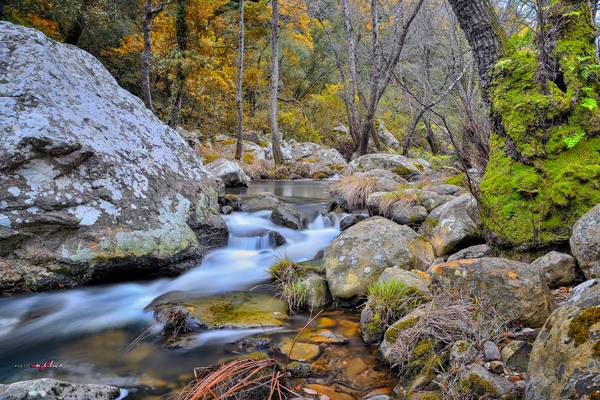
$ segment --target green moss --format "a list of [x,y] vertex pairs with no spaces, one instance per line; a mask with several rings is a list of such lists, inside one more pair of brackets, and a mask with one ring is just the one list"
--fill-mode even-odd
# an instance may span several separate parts
[[596,306],[585,309],[572,319],[569,325],[568,335],[574,340],[575,346],[581,345],[589,340],[589,330],[591,326],[599,322],[600,322],[600,306]]
[[465,184],[465,174],[461,173],[448,178],[445,181],[446,184],[448,184],[460,186],[464,186]]
[[482,223],[505,244],[515,246],[525,245],[534,247],[568,240],[573,223],[584,213],[600,201],[600,110],[592,105],[599,101],[600,85],[594,55],[593,28],[585,1],[570,2],[569,10],[578,12],[565,19],[564,14],[571,12],[561,7],[564,2],[552,2],[550,21],[561,19],[561,30],[552,56],[558,61],[564,82],[545,82],[545,87],[536,79],[539,66],[537,51],[530,37],[509,48],[507,56],[496,64],[496,72],[490,94],[492,114],[501,118],[502,132],[494,132],[491,137],[489,162],[481,186]]
[[479,376],[475,374],[470,374],[459,381],[458,387],[460,392],[466,396],[469,396],[469,398],[481,398],[484,396],[494,396],[498,394],[497,391],[492,384],[484,380]]
[[384,337],[386,341],[390,343],[394,343],[397,339],[399,335],[402,330],[407,329],[415,325],[419,321],[420,317],[413,317],[415,318],[410,318],[399,321],[390,326],[386,331]]
[[254,154],[250,153],[246,153],[242,155],[242,160],[244,164],[253,164],[255,160],[256,159]]
[[203,157],[204,163],[207,164],[211,163],[222,157],[218,154],[208,154]]

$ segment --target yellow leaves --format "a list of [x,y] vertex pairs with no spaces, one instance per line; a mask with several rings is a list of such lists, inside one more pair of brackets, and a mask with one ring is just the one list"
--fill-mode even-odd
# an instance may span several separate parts
[[107,56],[112,54],[113,55],[122,57],[128,55],[132,53],[140,53],[143,48],[143,40],[141,34],[134,34],[132,35],[128,35],[123,38],[119,47],[112,48],[101,52],[102,54]]

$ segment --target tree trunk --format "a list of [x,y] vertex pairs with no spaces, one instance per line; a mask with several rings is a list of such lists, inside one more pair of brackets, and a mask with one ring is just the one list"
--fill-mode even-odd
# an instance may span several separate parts
[[245,32],[244,27],[244,0],[240,0],[239,5],[239,44],[238,48],[237,71],[236,97],[237,113],[237,140],[235,158],[237,160],[241,160],[243,149],[243,75],[244,53]]
[[148,109],[153,110],[151,89],[150,80],[150,60],[152,52],[151,43],[151,24],[154,16],[153,13],[152,0],[146,0],[144,4],[144,8],[143,21],[142,25],[144,46],[141,55],[140,65],[141,79],[141,88],[142,100]]
[[427,132],[427,141],[429,145],[431,151],[433,155],[437,155],[442,153],[440,144],[435,136],[435,132],[434,132],[432,127],[430,118],[428,117],[427,117],[423,119]]
[[186,21],[186,9],[185,0],[177,0],[177,14],[175,26],[178,50],[176,69],[175,91],[171,103],[171,108],[168,126],[175,127],[178,125],[179,121],[185,77],[183,66],[183,62],[184,54],[187,48],[187,37],[188,29]]
[[484,98],[489,105],[492,124],[489,159],[480,187],[481,219],[491,239],[498,244],[514,247],[540,247],[565,242],[569,239],[572,225],[581,215],[600,202],[598,154],[600,150],[600,83],[591,71],[597,63],[595,56],[595,33],[588,0],[553,0],[544,12],[545,16],[537,32],[536,43],[543,42],[542,54],[534,54],[530,49],[538,47],[530,42],[529,50],[505,47],[503,34],[487,0],[449,0],[474,53],[478,65]]
[[448,0],[471,47],[479,70],[483,92],[483,96],[487,102],[488,90],[492,80],[491,69],[499,58],[504,54],[505,35],[497,15],[495,13],[493,7],[488,0]]
[[284,161],[281,146],[281,133],[279,132],[278,123],[277,103],[279,79],[279,44],[278,29],[279,17],[278,0],[272,0],[272,25],[271,44],[272,48],[271,71],[271,89],[269,121],[271,130],[272,152],[275,165],[282,165]]
[[350,114],[351,118],[349,122],[349,128],[360,138],[359,133],[362,132],[358,110],[356,101],[357,95],[357,77],[356,52],[351,23],[350,6],[348,0],[342,0],[342,11],[347,43],[347,57],[350,71],[348,97],[347,101],[349,104]]

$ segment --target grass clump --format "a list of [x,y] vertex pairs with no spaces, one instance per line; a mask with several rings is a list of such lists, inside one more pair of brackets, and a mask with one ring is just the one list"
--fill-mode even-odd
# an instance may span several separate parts
[[366,302],[365,307],[369,308],[373,316],[369,321],[368,326],[369,331],[373,333],[383,332],[387,328],[396,321],[403,317],[411,311],[428,300],[427,296],[417,289],[413,287],[407,286],[404,282],[392,279],[386,282],[378,282],[370,285],[367,292],[368,297]]
[[283,300],[286,301],[291,312],[299,310],[305,307],[308,301],[309,289],[302,281],[305,273],[302,267],[295,263],[287,257],[280,259],[268,269],[268,273],[270,278],[273,282],[274,287]]
[[364,209],[367,205],[367,197],[379,189],[378,178],[369,176],[365,177],[349,176],[343,178],[335,185],[334,189],[337,195],[339,195],[345,206],[350,210]]

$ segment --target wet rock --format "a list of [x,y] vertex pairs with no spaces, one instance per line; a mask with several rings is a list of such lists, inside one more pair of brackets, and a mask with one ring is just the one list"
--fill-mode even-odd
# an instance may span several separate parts
[[187,292],[174,292],[158,297],[146,308],[154,311],[155,318],[160,322],[165,322],[161,316],[168,315],[168,311],[176,307],[186,311],[189,316],[201,326],[209,329],[236,328],[278,327],[283,325],[288,316],[286,303],[268,294],[253,292],[236,292],[209,297],[195,298],[190,298]]
[[321,396],[320,399],[324,399],[328,398],[330,400],[354,400],[354,397],[348,394],[335,390],[334,388],[319,384],[310,384],[305,386],[310,390]]
[[489,396],[486,398],[499,398],[508,394],[515,388],[512,383],[506,379],[498,375],[493,374],[489,372],[484,368],[476,364],[470,364],[462,374],[459,384],[460,390],[466,395],[475,396],[475,398],[481,398],[484,396]]
[[485,244],[471,246],[449,256],[447,260],[448,262],[463,259],[467,259],[480,258],[487,257],[491,255],[491,248]]
[[521,371],[527,371],[529,359],[532,347],[530,343],[524,341],[514,340],[503,348],[501,353],[502,359],[508,368],[515,369]]
[[600,328],[600,285],[595,279],[579,286],[570,300],[552,313],[534,343],[530,356],[528,367],[529,378],[524,399],[529,400],[562,399],[593,399],[600,389],[600,365],[598,361],[600,354],[599,348]]
[[344,217],[340,222],[340,229],[343,231],[347,229],[361,221],[362,221],[368,218],[368,215],[364,214],[354,214]]
[[465,194],[433,210],[429,215],[421,227],[419,232],[431,241],[436,255],[441,256],[447,255],[473,244],[474,242],[481,241],[482,237],[476,199],[471,194]]
[[238,195],[232,194],[224,194],[226,195],[219,196],[219,204],[222,206],[227,206],[231,207],[234,211],[241,211],[242,207],[241,203],[241,199]]
[[326,279],[322,276],[315,273],[310,273],[303,278],[301,282],[308,290],[308,294],[306,304],[309,310],[317,310],[322,308],[331,303],[331,296],[328,288]]
[[0,231],[11,231],[10,246],[0,245],[6,266],[0,270],[0,291],[6,294],[77,286],[92,281],[131,279],[132,275],[148,277],[155,275],[177,274],[194,265],[211,248],[226,244],[227,227],[219,214],[217,184],[197,155],[177,132],[163,123],[135,96],[122,89],[97,59],[77,47],[54,42],[36,30],[4,22],[0,26],[0,55],[10,55],[10,67],[3,69],[2,92],[10,94],[0,106],[0,130],[3,134],[0,150],[0,196],[4,199],[0,212]]
[[282,203],[277,196],[269,192],[264,192],[262,193],[248,195],[243,199],[241,208],[243,210],[241,211],[252,212],[264,210],[274,210]]
[[346,230],[325,250],[324,261],[327,279],[332,296],[341,299],[351,299],[365,294],[368,286],[377,280],[384,269],[393,266],[408,269],[415,268],[417,263],[429,258],[433,259],[431,247],[411,229],[380,217],[373,217],[359,223]]
[[286,203],[282,203],[271,213],[271,220],[275,223],[282,226],[297,230],[301,230],[305,228],[307,224],[307,219],[304,215],[298,208],[293,205]]
[[37,399],[52,400],[113,400],[119,398],[120,394],[119,388],[105,385],[83,384],[76,384],[59,381],[54,379],[46,378],[42,379],[23,381],[5,385],[0,383],[0,397],[4,400],[33,400]]
[[349,342],[349,339],[342,335],[336,334],[335,332],[325,329],[324,329],[311,336],[310,335],[310,340],[315,343],[338,344],[345,344]]
[[280,233],[276,231],[268,231],[269,241],[272,247],[278,247],[283,245],[287,242],[284,236]]
[[430,270],[434,285],[440,285],[484,298],[494,304],[498,310],[506,315],[509,319],[517,321],[532,327],[539,327],[543,325],[554,306],[552,298],[548,288],[539,273],[527,264],[500,258],[482,258],[476,259],[458,260],[432,266]]
[[408,179],[420,176],[429,169],[428,163],[423,160],[417,159],[412,159],[399,155],[379,153],[369,154],[357,158],[350,162],[344,171],[344,175],[351,175],[357,172],[362,172],[374,169],[382,169],[391,171],[398,175]]
[[600,277],[600,204],[594,207],[579,219],[573,227],[571,237],[569,241],[572,253],[576,258],[580,268],[587,279],[597,278]]
[[500,352],[497,346],[494,342],[490,341],[485,341],[483,344],[483,349],[484,357],[485,361],[498,361],[502,360]]
[[268,350],[271,345],[271,340],[268,338],[244,338],[236,342],[229,346],[232,351],[236,353],[240,353],[245,354],[254,353]]
[[278,349],[283,355],[287,356],[291,359],[297,361],[304,362],[308,362],[313,360],[317,358],[321,353],[321,349],[318,345],[314,344],[300,342],[298,341],[294,342],[292,338],[285,338],[282,342],[278,347]]
[[222,206],[221,209],[221,213],[224,215],[228,215],[232,214],[234,210],[233,209],[231,206]]
[[230,188],[233,187],[247,187],[250,180],[242,168],[237,162],[222,158],[207,164],[207,169],[215,176],[221,179],[226,187]]
[[558,288],[558,287],[571,285],[577,281],[580,275],[580,271],[577,266],[576,261],[573,257],[567,254],[554,251],[552,251],[537,259],[531,263],[531,267],[537,269],[542,273],[547,284],[551,288]]

